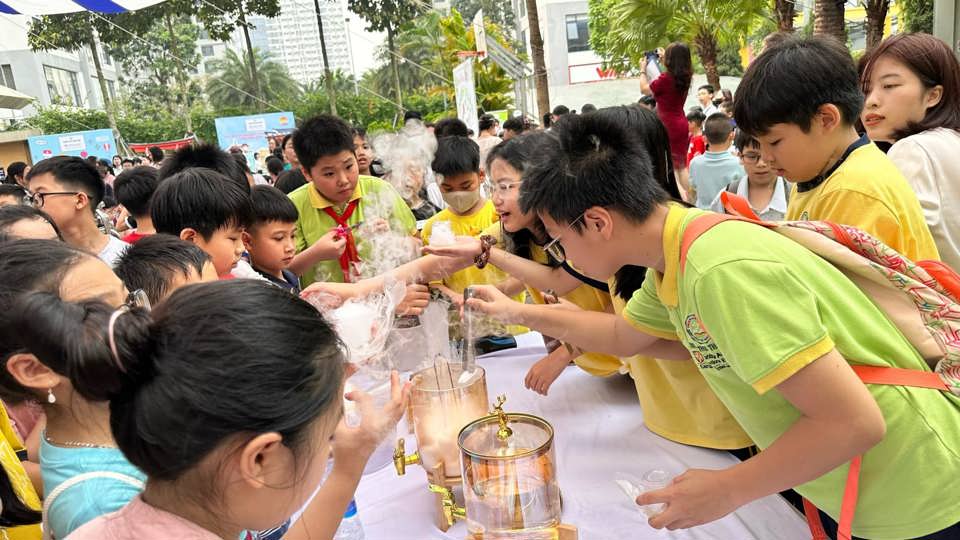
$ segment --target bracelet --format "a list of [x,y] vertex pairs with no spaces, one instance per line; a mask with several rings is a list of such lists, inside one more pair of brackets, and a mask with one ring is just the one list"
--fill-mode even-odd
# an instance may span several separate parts
[[476,256],[474,260],[475,266],[479,269],[483,269],[488,264],[491,248],[497,244],[497,239],[491,235],[480,235],[481,249],[481,253]]

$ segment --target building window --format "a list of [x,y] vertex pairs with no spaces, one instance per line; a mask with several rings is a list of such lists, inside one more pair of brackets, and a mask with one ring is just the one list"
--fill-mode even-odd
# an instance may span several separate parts
[[0,65],[0,84],[14,90],[16,89],[15,81],[14,80],[12,70],[12,66],[9,64]]
[[210,36],[208,31],[204,29],[201,29],[199,33],[198,38],[200,40],[209,40]]
[[202,56],[206,57],[210,57],[214,56],[214,49],[213,45],[202,45],[201,48],[201,52]]
[[588,24],[588,14],[578,14],[576,15],[566,15],[566,31],[568,52],[573,52],[586,51],[590,50]]
[[116,99],[116,87],[115,82],[111,80],[106,80],[107,84],[108,92],[111,98],[112,99]]
[[204,63],[204,71],[207,73],[214,73],[218,71],[219,63],[216,61],[211,60]]
[[52,101],[65,105],[76,106],[81,106],[79,81],[77,73],[70,71],[45,65],[44,70],[47,86]]

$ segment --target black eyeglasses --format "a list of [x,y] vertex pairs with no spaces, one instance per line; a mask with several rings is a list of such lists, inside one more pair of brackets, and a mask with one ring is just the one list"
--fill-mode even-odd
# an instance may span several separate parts
[[761,159],[761,155],[758,153],[742,153],[741,157],[745,163],[755,164]]
[[75,192],[42,192],[34,193],[29,196],[30,201],[34,207],[39,208],[43,208],[45,202],[45,198],[49,196],[66,195],[77,195],[81,192],[73,191]]

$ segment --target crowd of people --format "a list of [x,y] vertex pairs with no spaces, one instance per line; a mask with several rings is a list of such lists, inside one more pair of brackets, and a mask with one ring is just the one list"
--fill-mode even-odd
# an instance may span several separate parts
[[[717,520],[753,500],[779,493],[820,521],[829,537],[877,539],[960,539],[960,493],[949,486],[960,471],[960,396],[907,385],[864,384],[851,365],[930,372],[933,365],[901,331],[901,325],[850,275],[785,234],[741,219],[704,223],[709,216],[740,211],[762,221],[831,222],[868,234],[909,261],[939,261],[960,269],[960,217],[955,156],[960,152],[960,64],[948,45],[927,34],[893,35],[855,62],[845,47],[826,38],[775,37],[751,64],[735,93],[707,85],[695,89],[699,107],[684,111],[693,76],[690,50],[680,42],[664,48],[655,71],[642,66],[640,103],[601,109],[585,103],[579,113],[558,105],[539,127],[525,118],[481,116],[477,134],[455,117],[428,124],[412,110],[397,133],[371,135],[333,115],[317,115],[276,141],[255,173],[243,154],[201,143],[167,154],[154,147],[139,161],[116,156],[112,163],[64,156],[8,165],[0,194],[0,503],[0,528],[12,539],[54,539],[216,538],[261,540],[333,538],[373,451],[406,409],[409,388],[394,371],[386,404],[378,408],[364,391],[345,395],[362,412],[359,426],[343,422],[344,381],[353,372],[334,328],[307,299],[330,306],[381,292],[394,279],[407,285],[397,316],[416,317],[433,301],[485,313],[514,334],[533,329],[543,334],[548,353],[530,367],[523,384],[550,400],[550,386],[571,364],[600,377],[630,374],[649,430],[679,444],[728,451],[742,461],[726,470],[688,470],[663,489],[641,494],[637,505],[666,504],[648,525],[678,530]],[[859,496],[852,514],[844,491],[859,466]]]

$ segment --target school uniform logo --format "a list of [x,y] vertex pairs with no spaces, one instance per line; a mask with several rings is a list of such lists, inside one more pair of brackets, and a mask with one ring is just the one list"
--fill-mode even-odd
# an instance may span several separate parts
[[722,370],[730,367],[717,346],[696,314],[690,314],[684,320],[684,330],[686,335],[688,348],[699,369],[705,370],[709,369]]

